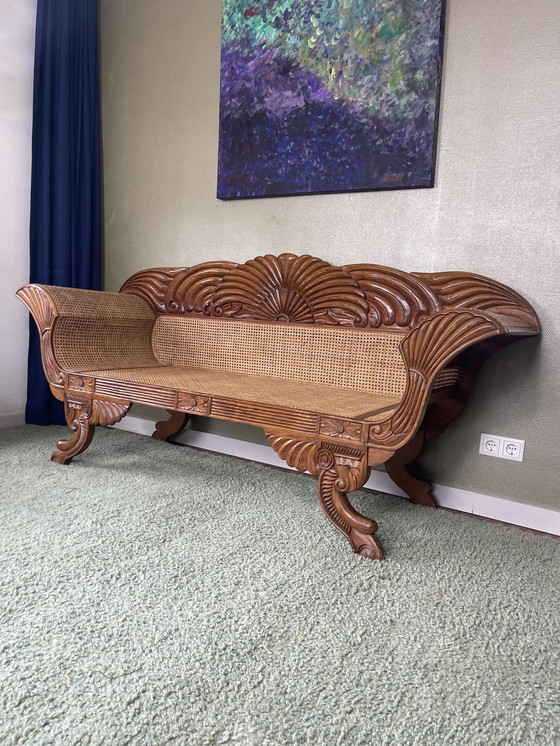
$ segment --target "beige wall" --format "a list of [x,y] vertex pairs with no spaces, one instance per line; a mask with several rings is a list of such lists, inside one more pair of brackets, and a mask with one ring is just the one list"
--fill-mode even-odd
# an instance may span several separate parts
[[[557,0],[526,1],[449,0],[436,184],[435,189],[281,198],[226,202],[216,200],[216,177],[221,3],[216,0],[101,0],[106,276],[106,289],[115,289],[132,272],[152,265],[188,265],[212,259],[245,260],[264,252],[313,253],[334,263],[372,262],[421,271],[460,269],[485,273],[521,291],[536,307],[544,326],[543,342],[527,341],[511,346],[487,365],[474,399],[460,421],[425,455],[424,465],[432,477],[441,483],[560,510],[560,488],[557,477],[560,436],[560,392],[559,373],[560,325],[558,320],[560,152],[559,112],[560,88],[560,5]],[[477,455],[480,431],[526,439],[525,463],[512,463]],[[252,431],[233,428],[244,437],[255,437]]]
[[16,299],[15,291],[29,279],[29,228],[33,73],[36,0],[0,0],[0,228],[1,232],[0,311],[0,425],[12,425],[23,421],[26,397],[28,332],[29,315],[23,304]]

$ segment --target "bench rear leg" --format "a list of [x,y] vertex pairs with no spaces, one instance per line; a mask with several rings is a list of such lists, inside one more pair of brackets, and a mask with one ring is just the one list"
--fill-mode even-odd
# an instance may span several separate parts
[[405,467],[416,460],[424,448],[425,436],[422,428],[409,442],[395,453],[385,464],[386,471],[394,482],[405,492],[413,503],[433,507],[437,506],[432,494],[432,485],[429,481],[421,480],[412,476]]
[[153,439],[169,441],[173,437],[181,433],[185,428],[189,419],[189,415],[184,412],[181,412],[173,410],[167,410],[170,415],[170,419],[158,421],[156,424],[155,429],[151,436]]
[[333,525],[346,536],[354,552],[371,559],[384,559],[384,553],[381,543],[375,535],[378,527],[376,522],[358,513],[349,502],[347,494],[360,488],[366,481],[370,471],[366,462],[365,455],[361,458],[348,457],[334,454],[330,451],[322,450],[318,452],[319,484],[319,499],[325,513]]

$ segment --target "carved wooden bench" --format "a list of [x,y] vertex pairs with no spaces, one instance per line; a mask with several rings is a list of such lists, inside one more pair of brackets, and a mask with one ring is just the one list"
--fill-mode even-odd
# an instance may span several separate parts
[[53,394],[64,402],[67,422],[75,435],[59,443],[51,459],[65,465],[90,445],[96,425],[110,425],[120,420],[135,402],[168,409],[171,419],[156,424],[155,438],[169,439],[181,431],[192,414],[261,426],[274,449],[289,465],[318,476],[320,502],[329,520],[347,537],[354,551],[371,558],[384,557],[374,521],[355,512],[346,495],[365,484],[371,466],[385,463],[388,474],[415,502],[434,506],[429,483],[412,478],[405,467],[418,457],[426,439],[437,436],[461,413],[481,364],[496,350],[519,337],[537,334],[540,326],[532,307],[512,289],[482,276],[458,272],[419,274],[368,264],[336,267],[316,257],[287,255],[258,257],[243,264],[216,261],[189,268],[152,268],[131,276],[118,294],[31,284],[19,289],[18,296],[29,307],[41,334],[43,367]]

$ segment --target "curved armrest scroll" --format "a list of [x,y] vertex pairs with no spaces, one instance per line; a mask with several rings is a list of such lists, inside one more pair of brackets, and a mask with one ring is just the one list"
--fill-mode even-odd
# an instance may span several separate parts
[[53,328],[58,317],[58,311],[55,303],[40,285],[29,284],[17,290],[16,296],[27,306],[35,321],[39,332],[43,367],[46,378],[54,395],[61,399],[59,391],[63,383],[63,373],[55,358],[52,341]]
[[370,439],[381,447],[401,448],[415,433],[422,420],[430,393],[432,384],[438,372],[448,363],[466,348],[494,336],[508,334],[508,330],[495,318],[487,315],[469,311],[449,311],[436,314],[422,322],[408,333],[401,344],[400,348],[407,370],[407,382],[405,392],[398,409],[386,420],[370,426]]
[[151,346],[151,332],[155,318],[154,314],[144,301],[133,295],[34,284],[30,284],[18,289],[17,296],[29,309],[37,325],[40,334],[42,359],[46,377],[51,387],[61,387],[64,382],[64,372],[78,372],[150,365],[157,365]]

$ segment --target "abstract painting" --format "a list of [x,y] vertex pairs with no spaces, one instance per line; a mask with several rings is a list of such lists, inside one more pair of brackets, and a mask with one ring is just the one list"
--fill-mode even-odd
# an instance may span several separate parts
[[442,52],[444,0],[223,0],[218,183],[218,198],[225,199],[434,186],[433,179]]

